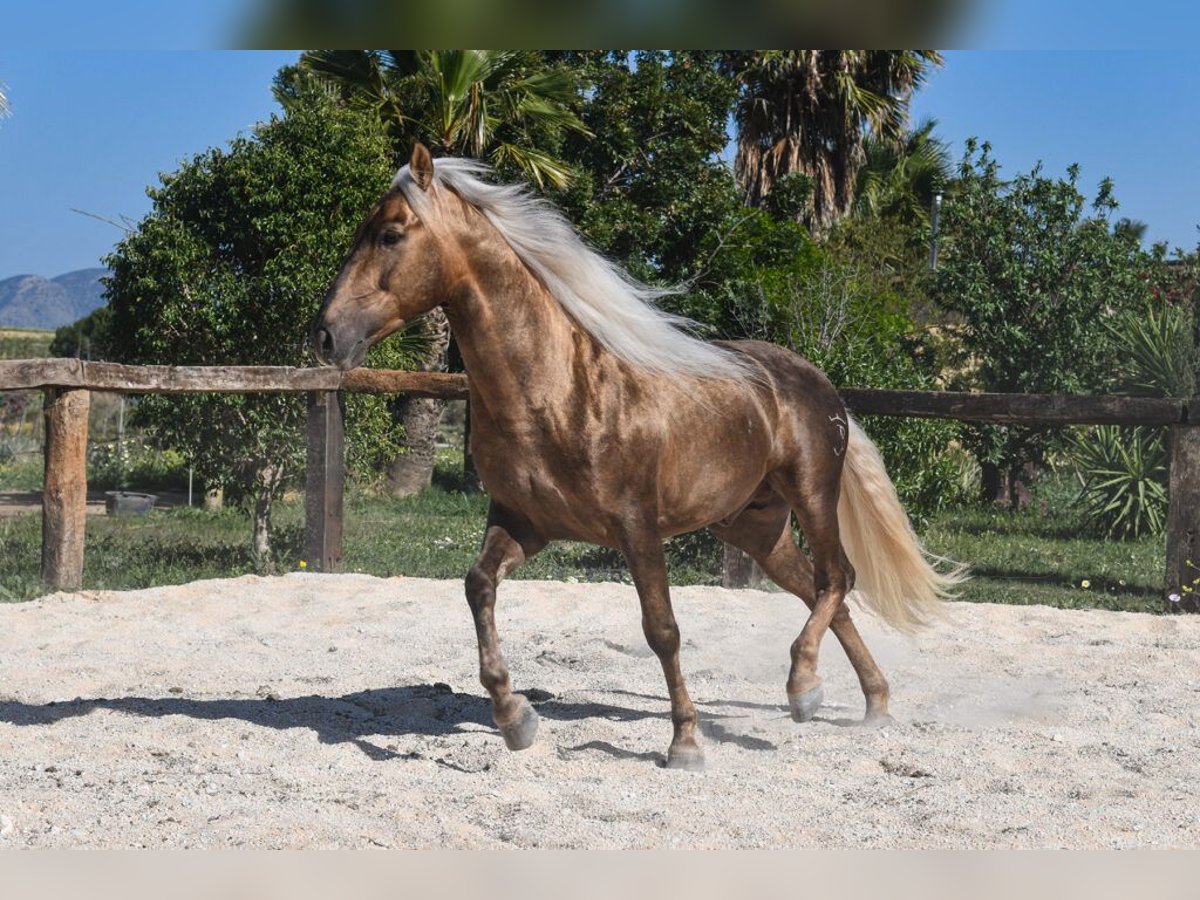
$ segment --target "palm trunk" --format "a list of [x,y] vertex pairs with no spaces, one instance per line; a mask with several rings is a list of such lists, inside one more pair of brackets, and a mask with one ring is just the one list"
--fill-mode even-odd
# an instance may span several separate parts
[[723,544],[722,586],[726,588],[759,588],[765,580],[766,576],[758,565],[747,553],[729,544]]
[[[405,432],[404,447],[391,461],[387,468],[387,493],[396,499],[412,496],[430,485],[434,466],[437,430],[445,408],[445,400],[404,396],[396,404],[394,416]],[[450,334],[448,323],[442,310],[438,307],[426,315],[432,334],[429,350],[420,366],[421,371],[446,371]]]
[[252,551],[256,569],[260,571],[267,571],[271,557],[271,526],[272,498],[267,494],[256,497],[254,502]]
[[253,508],[252,558],[256,570],[261,573],[270,573],[274,568],[271,552],[271,535],[273,502],[283,480],[283,471],[280,466],[273,464],[263,464],[255,472],[252,498]]
[[387,493],[396,498],[410,497],[430,486],[434,467],[437,429],[444,411],[444,401],[434,398],[404,397],[400,403],[397,415],[405,433],[405,445],[403,451],[394,457],[387,467]]
[[1000,506],[1004,505],[1008,498],[1008,488],[1005,476],[999,465],[993,462],[984,461],[980,465],[981,470],[980,493],[981,502]]

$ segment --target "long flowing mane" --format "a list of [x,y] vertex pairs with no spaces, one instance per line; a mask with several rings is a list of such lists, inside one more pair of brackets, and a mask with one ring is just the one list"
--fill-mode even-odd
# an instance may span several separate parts
[[[482,162],[459,158],[440,158],[435,161],[435,186],[444,185],[481,212],[575,321],[616,356],[636,366],[659,373],[745,380],[754,376],[736,356],[694,336],[695,322],[662,310],[656,303],[677,290],[647,285],[631,277],[627,272],[589,247],[555,206],[518,184],[493,184],[491,168]],[[424,218],[434,210],[430,193],[417,188],[406,165],[396,175],[391,187],[401,191],[416,213]]]

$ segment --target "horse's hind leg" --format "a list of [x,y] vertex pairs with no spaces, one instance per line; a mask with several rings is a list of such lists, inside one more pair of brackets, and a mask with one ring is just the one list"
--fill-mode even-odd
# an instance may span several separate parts
[[809,618],[791,648],[792,663],[787,685],[787,691],[794,719],[804,722],[812,718],[823,699],[821,680],[816,671],[821,642],[853,583],[853,571],[841,547],[838,528],[837,507],[839,484],[837,469],[824,477],[804,480],[784,478],[774,486],[791,506],[811,549],[815,598]]
[[[816,605],[816,592],[812,565],[793,540],[790,524],[791,509],[781,497],[773,492],[758,505],[751,506],[729,525],[713,525],[710,530],[718,537],[750,554],[771,580],[784,589],[800,597],[811,610]],[[842,646],[857,675],[866,700],[866,722],[887,721],[889,689],[886,679],[872,657],[843,602],[834,614],[830,627]]]
[[466,595],[473,616],[477,634],[480,664],[480,681],[488,691],[493,703],[493,717],[510,750],[520,750],[531,746],[538,727],[538,716],[525,698],[512,692],[507,666],[499,648],[494,616],[496,587],[505,575],[546,545],[523,520],[493,503],[489,509],[487,528],[481,552],[466,578]]
[[658,657],[666,679],[670,699],[673,728],[673,738],[667,754],[667,767],[696,771],[704,769],[704,757],[695,737],[697,713],[685,687],[679,660],[680,634],[671,606],[665,557],[659,536],[648,533],[627,540],[624,552],[641,602],[643,631],[649,645]]

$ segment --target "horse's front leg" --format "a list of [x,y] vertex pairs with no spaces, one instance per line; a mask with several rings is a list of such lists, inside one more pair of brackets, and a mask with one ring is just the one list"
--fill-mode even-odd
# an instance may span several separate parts
[[531,746],[538,727],[538,716],[525,698],[512,692],[507,666],[499,648],[494,616],[496,589],[503,577],[543,547],[545,543],[523,519],[494,504],[489,507],[488,524],[481,552],[466,578],[466,596],[473,615],[478,641],[481,683],[488,691],[493,703],[493,717],[510,750],[521,750]]
[[704,755],[696,740],[697,713],[685,686],[679,660],[680,634],[671,606],[665,557],[660,536],[648,534],[627,541],[624,551],[641,602],[643,630],[648,644],[658,657],[666,679],[671,705],[673,728],[673,738],[667,754],[667,767],[696,771],[704,769]]

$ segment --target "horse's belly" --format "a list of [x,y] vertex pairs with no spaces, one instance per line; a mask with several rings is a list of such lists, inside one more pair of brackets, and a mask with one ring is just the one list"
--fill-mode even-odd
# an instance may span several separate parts
[[476,467],[482,482],[494,502],[507,509],[520,514],[531,523],[541,536],[549,540],[576,540],[617,547],[619,538],[613,525],[611,512],[614,502],[588,468],[559,471],[545,464],[540,457],[515,450],[498,454],[483,452],[476,455]]
[[766,420],[751,407],[736,414],[677,422],[672,416],[663,416],[663,428],[645,428],[643,423],[625,423],[624,429],[609,428],[582,440],[580,435],[543,432],[526,436],[474,430],[472,436],[477,469],[494,502],[522,515],[547,539],[571,539],[619,547],[631,523],[651,523],[663,537],[696,530],[738,513],[760,487],[767,468],[770,443]]

